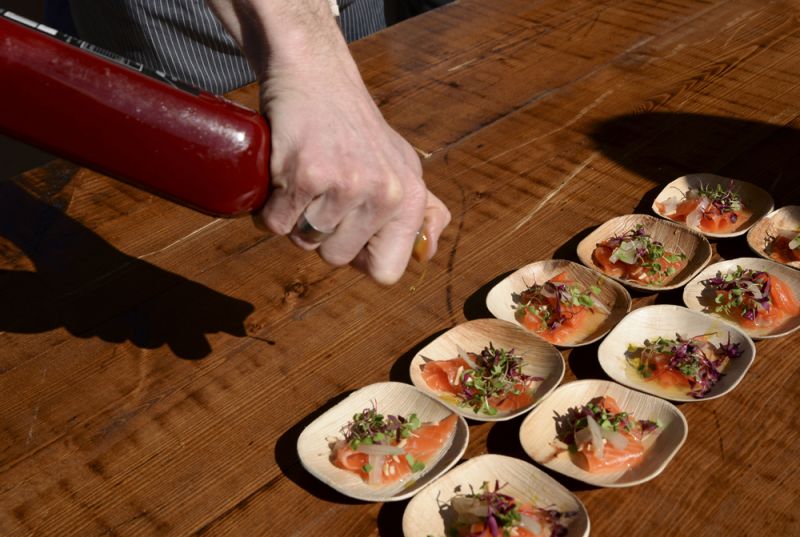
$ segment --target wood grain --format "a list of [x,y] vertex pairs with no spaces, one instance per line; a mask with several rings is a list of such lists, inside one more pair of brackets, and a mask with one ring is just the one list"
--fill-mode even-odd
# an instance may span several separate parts
[[[797,2],[758,0],[501,0],[462,0],[354,44],[352,49],[371,92],[392,125],[426,155],[424,169],[430,188],[450,206],[454,218],[418,292],[407,291],[420,272],[415,265],[400,285],[382,289],[348,268],[334,270],[280,238],[264,236],[246,220],[214,220],[61,161],[0,184],[0,461],[0,535],[399,535],[404,505],[353,502],[325,487],[302,469],[294,447],[301,430],[349,391],[378,381],[407,380],[409,362],[418,349],[463,320],[490,316],[483,305],[488,289],[513,270],[542,258],[575,258],[575,247],[592,228],[617,215],[647,211],[662,185],[682,175],[703,171],[753,182],[771,193],[778,207],[800,202],[800,35]],[[800,429],[792,401],[799,398],[797,333],[786,338],[758,342],[758,359],[735,391],[720,399],[681,407],[689,423],[689,438],[664,472],[652,481],[627,490],[596,489],[558,478],[586,504],[595,535],[799,535],[797,463]],[[488,452],[526,458],[517,439],[521,419],[471,426],[468,457]],[[602,378],[594,345],[569,351],[567,378]],[[744,237],[716,243],[716,259],[748,255]],[[635,304],[680,303],[679,293],[636,295]],[[257,90],[249,87],[235,97],[253,105]]]

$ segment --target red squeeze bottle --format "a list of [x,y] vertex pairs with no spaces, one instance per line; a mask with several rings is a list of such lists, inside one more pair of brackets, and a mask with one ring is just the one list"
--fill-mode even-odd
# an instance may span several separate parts
[[84,166],[127,182],[179,203],[216,216],[232,216],[256,210],[264,204],[268,192],[270,131],[261,114],[221,97],[191,88],[161,72],[157,72],[0,8],[0,131]]

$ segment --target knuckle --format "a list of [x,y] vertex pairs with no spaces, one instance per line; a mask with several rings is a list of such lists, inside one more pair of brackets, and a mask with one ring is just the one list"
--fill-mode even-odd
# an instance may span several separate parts
[[406,188],[405,197],[405,204],[409,210],[419,211],[420,215],[424,212],[427,200],[427,189],[421,180],[413,183]]
[[340,249],[335,249],[325,248],[324,245],[319,250],[320,257],[327,263],[333,266],[340,267],[349,264],[355,256],[347,252]]
[[382,210],[393,210],[400,206],[403,200],[405,193],[405,189],[401,183],[395,179],[391,179],[384,182],[383,188],[377,189],[374,200],[376,207]]
[[402,276],[403,271],[392,267],[386,267],[379,269],[372,269],[369,275],[378,283],[385,286],[389,286],[398,282]]
[[288,235],[292,230],[294,226],[294,222],[289,222],[287,218],[275,213],[268,213],[264,219],[264,223],[269,231],[277,235]]
[[405,159],[408,163],[413,173],[418,176],[422,176],[422,165],[419,157],[417,153],[410,145],[406,144],[406,155]]
[[355,199],[360,195],[362,188],[362,182],[358,174],[355,173],[339,175],[333,182],[330,189],[337,199],[342,200],[351,200]]
[[317,194],[326,182],[326,167],[314,161],[307,161],[297,168],[294,178],[292,182],[297,195],[311,196],[312,197]]

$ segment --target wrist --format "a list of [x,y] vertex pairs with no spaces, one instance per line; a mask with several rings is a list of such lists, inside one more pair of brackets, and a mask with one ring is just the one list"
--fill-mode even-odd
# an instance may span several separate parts
[[263,0],[234,0],[241,29],[241,45],[252,66],[262,78],[273,68],[288,69],[311,67],[340,58],[343,54],[349,57],[349,51],[331,10],[329,0],[293,0],[289,1]]

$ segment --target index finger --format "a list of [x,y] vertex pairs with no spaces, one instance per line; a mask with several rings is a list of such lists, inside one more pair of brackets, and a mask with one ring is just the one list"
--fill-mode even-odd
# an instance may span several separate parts
[[[442,201],[432,193],[428,191],[422,228],[420,230],[420,237],[424,237],[425,244],[420,246],[415,243],[414,252],[414,258],[421,262],[426,262],[432,258],[438,249],[438,241],[444,229],[451,220],[451,215],[449,211]],[[417,238],[418,241],[423,239]]]

